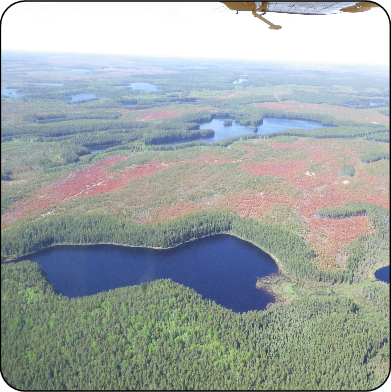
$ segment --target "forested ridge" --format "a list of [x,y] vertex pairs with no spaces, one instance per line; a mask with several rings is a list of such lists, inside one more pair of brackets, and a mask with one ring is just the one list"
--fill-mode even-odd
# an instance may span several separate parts
[[[389,74],[383,70],[355,67],[322,69],[276,64],[174,60],[82,57],[83,66],[90,70],[85,75],[72,73],[81,61],[76,55],[11,54],[2,58],[2,86],[26,95],[16,98],[2,94],[2,116],[1,273],[2,375],[12,387],[23,390],[227,389],[232,390],[373,390],[383,383],[389,371],[389,285],[374,278],[375,271],[389,264]],[[68,298],[57,291],[39,265],[28,260],[30,254],[51,246],[109,244],[134,247],[169,248],[200,238],[225,233],[248,241],[272,256],[280,272],[258,279],[257,286],[275,296],[266,310],[236,313],[171,280],[157,280],[78,298]],[[319,128],[286,130],[264,134],[258,130],[266,119],[316,121]],[[247,128],[242,135],[208,143],[198,139],[212,137],[216,131],[199,127],[216,119],[225,122],[227,134],[234,121]],[[130,88],[132,83],[153,85],[151,91]]]

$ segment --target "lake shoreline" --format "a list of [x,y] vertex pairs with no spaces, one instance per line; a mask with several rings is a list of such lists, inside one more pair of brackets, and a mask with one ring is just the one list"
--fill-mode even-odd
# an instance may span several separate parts
[[89,245],[83,247],[72,245],[62,245],[52,246],[16,261],[37,263],[47,275],[48,282],[55,286],[59,293],[70,298],[92,295],[117,288],[138,285],[144,281],[153,281],[159,279],[170,279],[177,283],[193,289],[198,293],[224,307],[240,313],[252,310],[265,310],[269,303],[273,303],[277,300],[270,292],[256,289],[257,279],[279,272],[274,259],[254,245],[228,234],[217,236],[215,235],[197,239],[200,241],[189,241],[182,247],[160,248],[120,246],[111,244]]

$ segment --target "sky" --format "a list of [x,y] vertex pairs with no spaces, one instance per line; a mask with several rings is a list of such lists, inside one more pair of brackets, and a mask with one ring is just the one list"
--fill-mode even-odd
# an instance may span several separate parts
[[[220,2],[207,3],[95,2],[19,2],[12,5],[3,15],[1,29],[1,46],[3,51],[21,51],[112,54],[120,55],[212,59],[226,59],[305,63],[389,65],[389,49],[390,23],[385,9],[377,8],[361,13],[312,16],[268,13],[265,17],[275,24],[283,26],[281,30],[272,30],[263,22],[252,16],[250,12],[237,12],[229,10]],[[2,6],[4,11],[6,4],[5,0]]]

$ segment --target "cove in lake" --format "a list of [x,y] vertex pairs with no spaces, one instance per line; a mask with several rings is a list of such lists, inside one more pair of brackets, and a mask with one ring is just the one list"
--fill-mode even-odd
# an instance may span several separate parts
[[111,245],[58,246],[48,248],[23,258],[36,262],[41,266],[47,275],[49,282],[53,284],[61,294],[70,297],[84,296],[125,286],[138,285],[144,281],[170,278],[175,282],[191,288],[202,296],[236,312],[245,312],[251,310],[264,310],[269,302],[274,302],[274,296],[256,288],[257,277],[263,277],[279,271],[274,260],[267,254],[252,244],[229,235],[220,234],[203,238],[168,249],[135,248]]
[[386,266],[386,267],[381,268],[375,272],[375,278],[389,284],[390,282],[390,266]]
[[[225,139],[253,133],[253,129],[243,125],[236,121],[232,121],[232,125],[228,126],[224,126],[224,119],[214,119],[210,122],[200,124],[200,129],[212,129],[216,132],[214,136],[209,138],[202,138],[191,140],[192,141],[203,141],[209,143],[218,142]],[[257,134],[266,134],[283,131],[289,129],[301,129],[308,130],[326,127],[319,122],[313,121],[282,118],[271,118],[263,118],[263,124],[257,126],[258,129]],[[181,141],[166,143],[168,145],[175,145],[185,143],[190,141]]]
[[1,88],[1,95],[5,96],[9,98],[17,98],[28,95],[26,94],[22,94],[16,93],[17,89]]

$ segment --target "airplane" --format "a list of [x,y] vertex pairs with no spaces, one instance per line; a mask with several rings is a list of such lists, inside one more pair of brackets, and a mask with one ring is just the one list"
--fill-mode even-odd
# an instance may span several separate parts
[[253,16],[261,20],[269,25],[269,29],[278,30],[282,28],[281,26],[273,24],[262,16],[269,12],[293,14],[312,15],[323,15],[334,14],[344,12],[354,13],[355,12],[363,12],[379,6],[378,4],[370,2],[220,2],[222,3],[231,10],[242,11],[251,11]]

